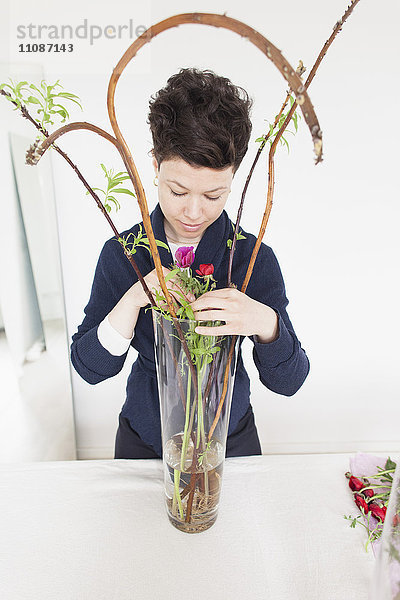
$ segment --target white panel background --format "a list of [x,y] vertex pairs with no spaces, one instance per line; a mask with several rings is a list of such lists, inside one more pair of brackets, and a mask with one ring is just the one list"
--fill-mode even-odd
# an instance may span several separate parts
[[[399,94],[399,4],[394,0],[379,5],[371,0],[362,0],[329,50],[309,90],[324,136],[324,163],[314,167],[311,138],[302,120],[299,133],[291,141],[291,153],[281,148],[276,157],[276,188],[273,211],[264,241],[275,249],[285,278],[289,300],[289,314],[311,361],[311,373],[300,391],[290,399],[270,392],[259,382],[251,357],[251,344],[246,345],[246,362],[252,381],[252,400],[264,453],[288,453],[399,450],[399,301],[398,268],[399,245],[398,142],[399,127],[396,112]],[[255,101],[253,113],[253,134],[249,151],[235,179],[227,210],[234,220],[240,194],[257,146],[253,141],[265,131],[265,119],[272,120],[285,96],[285,83],[277,71],[255,47],[232,32],[198,25],[186,25],[163,33],[145,47],[125,71],[117,86],[116,101],[118,121],[131,149],[146,190],[150,209],[157,203],[150,158],[151,138],[146,121],[149,96],[164,85],[168,76],[185,66],[209,68],[247,89]],[[191,0],[156,1],[141,4],[119,0],[83,4],[75,0],[64,7],[36,1],[33,22],[54,22],[79,24],[85,18],[94,23],[125,23],[129,19],[147,26],[179,12],[225,12],[255,28],[277,45],[294,67],[301,58],[309,70],[333,26],[348,5],[342,0],[322,3],[316,0],[277,2],[269,0],[195,2]],[[112,232],[68,165],[57,154],[51,158],[54,169],[69,336],[82,320],[99,251]],[[72,111],[71,120],[87,120],[111,131],[106,110],[106,91],[112,69],[128,46],[128,40],[101,40],[92,45],[77,39],[74,57],[23,56],[24,61],[41,61],[47,80],[60,79],[66,90],[80,95],[85,111]],[[121,374],[92,388],[72,371],[79,458],[111,458],[118,414],[124,400],[125,381],[135,355],[132,351]],[[59,142],[93,186],[102,187],[101,161],[120,170],[121,164],[113,148],[89,132],[73,132]],[[265,203],[266,175],[264,157],[259,163],[248,192],[242,226],[256,234]],[[3,36],[3,48],[11,62],[19,62],[15,26],[30,3],[24,0],[9,14],[7,44]],[[127,200],[114,222],[122,230],[141,219],[137,207]]]

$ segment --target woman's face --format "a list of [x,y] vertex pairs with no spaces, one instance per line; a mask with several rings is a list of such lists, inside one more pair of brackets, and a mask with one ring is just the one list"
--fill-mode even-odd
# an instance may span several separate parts
[[199,241],[207,228],[221,215],[229,195],[233,176],[233,167],[230,166],[222,170],[217,170],[205,167],[192,167],[182,159],[178,158],[162,161],[158,170],[156,159],[153,157],[153,163],[158,180],[158,197],[160,206],[165,217],[164,227],[167,237],[181,243],[195,243]]

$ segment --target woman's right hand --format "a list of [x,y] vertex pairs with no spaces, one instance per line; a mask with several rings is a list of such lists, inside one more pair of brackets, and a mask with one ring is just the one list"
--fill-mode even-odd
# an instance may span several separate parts
[[[193,302],[195,298],[194,294],[185,291],[180,285],[179,278],[173,277],[166,284],[174,302],[173,304],[182,303],[181,293],[184,297],[188,302]],[[138,281],[132,286],[128,292],[135,307],[140,308],[147,306],[150,302],[148,297],[144,291],[140,281]],[[147,286],[152,293],[155,300],[156,300],[155,289],[161,294],[163,295],[163,293],[157,276],[156,269],[154,269],[144,277]],[[171,270],[163,266],[162,267],[164,275],[165,277]],[[174,291],[179,292],[175,294]]]

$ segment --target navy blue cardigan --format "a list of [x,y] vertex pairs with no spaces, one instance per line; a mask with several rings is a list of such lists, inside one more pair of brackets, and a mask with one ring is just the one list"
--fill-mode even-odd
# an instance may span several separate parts
[[[279,336],[275,341],[265,344],[257,343],[252,335],[254,361],[261,381],[269,390],[291,397],[300,387],[309,372],[309,361],[296,336],[286,310],[288,302],[279,265],[272,249],[263,243],[258,254],[246,294],[252,298],[273,308],[279,314]],[[122,369],[127,355],[113,356],[99,343],[96,328],[138,278],[123,251],[115,236],[106,242],[101,252],[96,269],[89,302],[85,308],[85,318],[72,338],[71,359],[73,366],[83,379],[92,385],[115,375]],[[138,352],[138,358],[133,364],[126,386],[126,399],[120,414],[128,418],[133,428],[147,444],[151,445],[158,454],[162,456],[160,415],[155,363],[152,313],[141,308],[131,344]],[[233,227],[227,214],[224,210],[219,218],[207,228],[197,248],[192,268],[194,273],[200,264],[213,263],[217,288],[227,287],[227,278],[229,251],[226,240],[233,237]],[[250,402],[250,382],[239,351],[228,434],[232,433],[247,410]],[[246,239],[237,241],[232,270],[232,281],[241,288],[256,239],[254,235],[243,231]],[[150,216],[156,239],[167,243],[164,228],[164,216],[158,203]],[[147,249],[139,248],[134,256],[141,272],[144,276],[154,269],[154,263]],[[160,246],[159,251],[162,264],[170,268],[174,258],[169,251]],[[138,233],[139,223],[122,234]],[[240,336],[240,347],[244,337]]]

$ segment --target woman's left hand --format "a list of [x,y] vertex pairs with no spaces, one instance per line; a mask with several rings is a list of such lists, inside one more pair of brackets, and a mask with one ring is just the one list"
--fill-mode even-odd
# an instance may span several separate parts
[[279,335],[278,318],[277,313],[270,307],[251,298],[235,288],[225,288],[207,292],[190,304],[194,312],[195,319],[200,321],[217,320],[225,321],[225,324],[217,327],[197,326],[195,330],[198,334],[209,335],[239,335],[246,336],[257,335],[260,343],[269,343],[275,340]]

